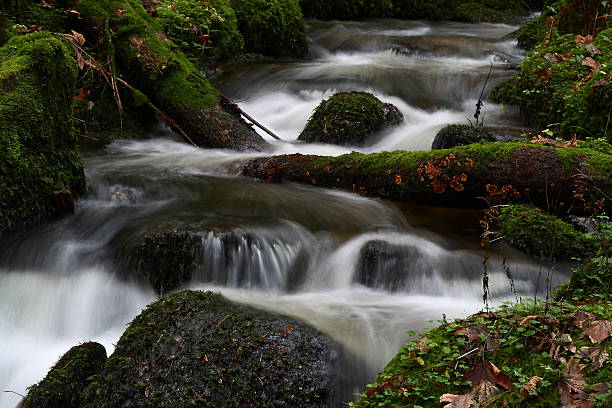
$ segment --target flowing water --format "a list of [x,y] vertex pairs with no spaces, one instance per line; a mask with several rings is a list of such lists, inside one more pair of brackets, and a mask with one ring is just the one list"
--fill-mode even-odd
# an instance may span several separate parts
[[[219,291],[232,300],[302,319],[337,340],[351,357],[340,392],[345,401],[377,373],[407,339],[406,330],[435,326],[432,320],[465,316],[482,308],[481,278],[483,254],[478,244],[477,213],[400,205],[341,192],[291,185],[274,185],[238,177],[235,162],[260,155],[191,148],[164,132],[147,141],[116,141],[107,146],[83,150],[90,194],[78,203],[75,215],[12,235],[0,242],[0,389],[25,393],[25,387],[41,379],[56,359],[72,345],[88,340],[100,341],[111,351],[127,323],[157,297],[149,284],[121,263],[121,249],[147,232],[169,227],[198,229],[204,255],[203,266],[187,287]],[[516,27],[501,25],[384,21],[310,23],[308,29],[313,59],[306,62],[250,62],[226,66],[214,80],[227,95],[240,101],[241,107],[287,140],[295,140],[319,100],[339,90],[368,90],[400,107],[406,123],[381,135],[376,145],[360,150],[428,149],[437,129],[448,123],[464,123],[479,96],[492,62],[492,82],[509,75],[508,65],[521,57],[513,42],[499,39]],[[509,259],[518,292],[532,296],[546,267],[509,249],[494,251],[488,263],[493,304],[513,297],[501,263],[504,256]],[[274,143],[276,153],[341,154],[356,148],[294,143]],[[487,102],[485,122],[494,126],[516,126],[516,114]],[[1,393],[0,407],[13,407],[20,399],[15,394]],[[559,268],[554,282],[568,278]]]

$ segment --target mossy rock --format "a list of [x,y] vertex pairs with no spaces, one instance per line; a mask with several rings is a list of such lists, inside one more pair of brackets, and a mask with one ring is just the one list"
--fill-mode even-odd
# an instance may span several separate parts
[[83,408],[83,402],[81,398],[81,392],[90,382],[91,376],[98,374],[102,371],[107,357],[105,348],[100,343],[88,342],[73,347],[61,357],[59,361],[53,366],[45,378],[39,383],[29,388],[24,404],[24,408]]
[[308,55],[308,48],[304,28],[304,19],[298,0],[229,0],[236,16],[239,30],[245,40],[245,49],[247,53],[255,53],[273,57],[303,58]]
[[479,127],[475,127],[467,125],[448,125],[439,131],[436,135],[432,144],[432,149],[444,149],[475,143],[482,141],[496,141],[493,132],[487,128]]
[[117,344],[115,351],[107,362],[104,370],[86,390],[87,408],[142,407],[183,407],[187,406],[214,407],[327,407],[334,397],[338,350],[332,341],[317,331],[297,321],[230,302],[221,296],[210,292],[184,291],[162,299],[150,305],[133,320]]
[[56,211],[53,205],[54,192],[70,190],[72,195],[77,196],[85,193],[85,178],[73,122],[72,102],[75,91],[77,68],[70,46],[63,40],[45,31],[32,34],[13,37],[0,51],[0,143],[3,147],[0,151],[0,190],[2,194],[0,205],[0,233],[45,220]]
[[593,251],[594,243],[589,235],[579,232],[570,224],[537,208],[525,205],[511,205],[502,209],[498,221],[498,232],[508,244],[528,254],[538,256],[546,259],[565,260],[588,257]]
[[385,104],[373,95],[365,92],[342,92],[334,95],[320,104],[316,109],[298,139],[307,142],[317,142],[341,145],[365,145],[373,134],[391,126],[401,123],[403,116],[393,104]]
[[194,271],[201,265],[202,255],[201,237],[173,228],[144,234],[143,240],[124,249],[130,268],[137,271],[147,278],[157,293],[164,295],[188,283],[192,278]]

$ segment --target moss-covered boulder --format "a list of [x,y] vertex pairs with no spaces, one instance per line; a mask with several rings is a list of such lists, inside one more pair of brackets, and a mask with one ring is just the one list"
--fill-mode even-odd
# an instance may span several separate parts
[[309,120],[306,126],[297,139],[307,142],[317,142],[341,145],[350,145],[357,146],[372,142],[371,136],[385,128],[399,124],[403,120],[403,116],[394,105],[384,103],[370,93],[362,92],[342,92],[333,95],[318,106]]
[[261,54],[268,56],[275,57],[304,58],[308,55],[308,48],[304,28],[304,19],[298,0],[229,0],[237,18],[239,30],[244,39],[246,52]]
[[583,258],[593,251],[594,245],[593,239],[588,235],[577,230],[570,224],[535,207],[524,205],[510,205],[502,209],[498,221],[498,232],[505,242],[514,247],[529,254],[547,259],[562,260],[568,260],[572,258]]
[[56,211],[53,204],[54,196],[67,189],[75,196],[85,193],[85,179],[72,118],[73,114],[72,103],[75,87],[77,69],[71,48],[62,39],[45,32],[13,37],[0,51],[0,150],[0,233],[43,220]]
[[338,352],[336,346],[325,336],[304,324],[279,316],[229,302],[221,296],[210,292],[184,291],[162,299],[152,304],[133,320],[117,344],[115,351],[108,360],[104,370],[86,390],[87,408],[140,407],[184,407],[189,406],[212,407],[322,407],[331,402],[334,395]]
[[494,141],[496,140],[492,131],[487,128],[481,127],[475,127],[467,125],[449,125],[440,130],[436,135],[432,144],[432,149],[443,149],[475,143],[482,141]]
[[142,240],[136,244],[130,245],[124,250],[130,268],[140,273],[147,278],[157,293],[163,295],[180,287],[191,281],[194,272],[202,263],[202,247],[201,242],[202,238],[184,231],[173,228],[145,234]]
[[88,342],[73,347],[61,357],[59,361],[53,366],[45,378],[37,384],[29,388],[23,407],[28,408],[83,408],[81,393],[86,386],[90,384],[92,376],[101,373],[107,357],[105,348],[100,343]]

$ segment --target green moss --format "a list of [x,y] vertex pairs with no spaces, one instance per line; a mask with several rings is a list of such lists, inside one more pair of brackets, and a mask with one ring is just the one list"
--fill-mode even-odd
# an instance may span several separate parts
[[[608,301],[579,306],[565,302],[554,302],[547,307],[548,313],[544,315],[544,306],[530,302],[501,307],[490,314],[482,313],[463,319],[451,322],[443,322],[440,327],[424,332],[419,340],[412,341],[404,346],[379,375],[375,383],[367,386],[360,401],[350,405],[354,407],[393,407],[402,406],[436,408],[441,406],[439,399],[444,394],[460,395],[468,393],[472,384],[466,381],[464,375],[478,364],[484,362],[493,363],[509,380],[509,390],[497,385],[500,392],[487,401],[486,406],[520,408],[525,407],[546,408],[561,405],[559,394],[559,378],[564,366],[563,360],[554,359],[548,351],[554,344],[553,331],[569,334],[576,347],[592,346],[588,340],[581,339],[582,329],[571,323],[577,311],[593,313],[593,319],[609,319],[612,304]],[[601,369],[593,369],[585,359],[584,378],[587,388],[606,381],[610,371],[609,360]],[[542,378],[536,389],[537,395],[531,396],[519,390],[535,375]],[[561,354],[566,361],[573,355],[570,351],[561,348]],[[610,338],[600,345],[611,351],[612,342]],[[495,349],[482,352],[485,343],[495,345]],[[477,335],[470,340],[466,335],[470,330]],[[610,402],[610,394],[602,396]],[[466,355],[475,348],[481,350]]]
[[222,60],[239,56],[244,51],[244,41],[239,31],[236,17],[229,0],[218,0],[207,2],[203,2],[195,0],[164,0],[150,12],[159,16],[165,32],[196,65],[202,65],[211,59]]
[[81,392],[90,382],[90,377],[101,372],[104,366],[107,357],[105,348],[98,343],[88,342],[73,347],[61,357],[59,361],[53,366],[45,378],[39,383],[29,388],[25,401],[25,408],[80,408],[84,405],[81,396]]
[[400,112],[393,106],[382,102],[372,94],[364,92],[342,92],[334,95],[321,103],[310,118],[305,128],[299,136],[299,140],[310,142],[320,142],[343,145],[361,145],[365,143],[370,135],[390,125],[398,124],[403,118]]
[[64,41],[45,32],[41,32],[12,38],[0,51],[0,141],[3,147],[0,151],[0,190],[3,198],[0,204],[0,232],[14,229],[21,225],[39,222],[53,212],[52,201],[53,192],[68,186],[76,196],[85,193],[85,179],[73,124],[72,99],[75,91],[76,65],[70,48]]
[[304,58],[308,53],[308,47],[304,30],[304,18],[298,0],[230,0],[232,8],[234,9],[240,32],[244,38],[246,53],[256,53],[274,57]]
[[[610,29],[600,33],[594,45],[603,55],[589,47],[575,45],[575,35],[557,35],[547,43],[540,46],[528,54],[515,77],[497,86],[490,96],[495,100],[502,103],[518,104],[524,117],[530,124],[542,128],[546,127],[555,132],[556,137],[570,138],[574,133],[580,138],[606,138],[610,140],[612,133],[611,117],[609,108],[612,104],[612,89],[608,68],[612,63],[610,48],[612,33]],[[588,67],[589,61],[595,61],[599,68]]]
[[565,260],[575,257],[580,258],[588,256],[594,250],[594,243],[590,236],[574,229],[572,225],[537,208],[524,205],[511,205],[502,209],[498,221],[498,232],[508,244],[526,253],[548,259]]
[[542,15],[542,16],[532,19],[512,35],[518,40],[518,46],[529,51],[534,48],[544,40],[547,31],[546,28],[546,17]]

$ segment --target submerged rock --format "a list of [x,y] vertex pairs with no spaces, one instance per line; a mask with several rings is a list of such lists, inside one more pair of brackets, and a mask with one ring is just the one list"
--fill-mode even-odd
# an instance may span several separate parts
[[219,295],[208,292],[184,291],[162,299],[150,305],[134,319],[117,344],[116,350],[108,360],[103,371],[85,391],[86,407],[183,407],[188,406],[211,407],[317,407],[330,406],[333,402],[339,357],[337,346],[331,340],[314,329],[293,320],[233,303]]
[[395,245],[383,240],[370,240],[361,249],[359,257],[359,264],[358,281],[365,286],[375,288],[381,288],[392,291],[396,291],[403,288],[408,277],[407,274],[410,269],[410,266],[418,256],[418,248],[400,245]]
[[101,372],[104,366],[107,357],[105,348],[101,344],[93,342],[88,342],[73,347],[61,357],[59,361],[53,366],[45,378],[39,383],[31,387],[24,401],[24,408],[83,408],[83,403],[80,392],[91,383],[90,377]]
[[318,142],[341,145],[365,145],[373,134],[386,128],[400,124],[403,120],[403,116],[396,106],[382,102],[372,94],[364,92],[342,92],[334,95],[320,104],[316,109],[298,139],[307,142]]

